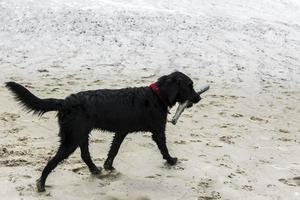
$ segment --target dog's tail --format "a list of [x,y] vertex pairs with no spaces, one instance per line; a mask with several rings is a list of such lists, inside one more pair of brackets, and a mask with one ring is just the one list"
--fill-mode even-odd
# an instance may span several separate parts
[[31,92],[21,85],[15,82],[8,82],[4,85],[14,94],[15,99],[29,112],[33,112],[34,114],[41,115],[49,111],[58,111],[62,109],[64,100],[62,99],[46,98],[48,99],[41,99],[32,94]]

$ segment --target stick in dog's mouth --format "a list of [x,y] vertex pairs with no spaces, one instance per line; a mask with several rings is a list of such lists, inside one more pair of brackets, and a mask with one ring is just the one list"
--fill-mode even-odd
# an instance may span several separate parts
[[[176,112],[175,114],[170,122],[174,125],[176,124],[181,114],[182,114],[186,107],[187,107],[193,103],[188,100],[183,103],[178,105],[177,110],[176,108]],[[207,86],[202,87],[197,93],[200,95],[205,92],[209,89],[209,85],[205,85]]]

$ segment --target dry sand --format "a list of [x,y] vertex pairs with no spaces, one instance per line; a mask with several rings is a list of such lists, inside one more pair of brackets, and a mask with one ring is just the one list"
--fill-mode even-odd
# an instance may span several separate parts
[[[300,2],[296,0],[234,0],[164,1],[148,0],[115,1],[51,0],[1,0],[0,5],[0,132],[0,199],[48,199],[167,200],[206,200],[225,199],[231,200],[252,199],[300,200]],[[115,161],[116,173],[92,177],[81,159],[78,150],[49,176],[45,193],[36,193],[35,183],[47,161],[56,151],[58,144],[57,127],[55,113],[48,113],[39,118],[23,112],[3,86],[3,82],[13,80],[25,85],[37,96],[63,98],[71,93],[89,89],[148,85],[160,76],[175,70],[180,70],[190,75],[199,86],[210,84],[211,90],[203,95],[203,100],[197,105],[185,111],[176,126],[167,124],[167,141],[171,154],[179,158],[179,163],[173,167],[166,166],[149,134],[132,134],[126,138]],[[91,154],[97,165],[102,166],[113,134],[94,131],[91,136]]]

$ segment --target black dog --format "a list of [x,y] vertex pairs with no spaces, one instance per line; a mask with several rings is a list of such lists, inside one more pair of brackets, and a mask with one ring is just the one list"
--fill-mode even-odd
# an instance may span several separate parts
[[168,75],[160,77],[157,82],[152,84],[148,87],[130,88],[119,89],[113,90],[105,89],[85,91],[70,95],[65,99],[57,99],[51,98],[45,99],[41,99],[35,96],[24,87],[14,82],[10,82],[6,83],[6,87],[14,93],[16,100],[20,102],[28,111],[32,111],[36,114],[41,115],[49,111],[58,111],[58,117],[60,142],[60,146],[56,154],[48,163],[44,169],[40,178],[37,182],[38,191],[44,191],[46,178],[49,174],[60,162],[68,157],[79,146],[81,150],[81,156],[83,160],[87,165],[92,174],[96,174],[101,172],[101,167],[99,170],[91,159],[88,146],[89,133],[94,129],[99,129],[109,131],[115,133],[107,158],[104,164],[105,170],[113,170],[113,161],[118,152],[120,145],[128,133],[141,131],[142,132],[152,132],[152,138],[156,143],[164,159],[171,165],[175,165],[178,159],[170,156],[166,144],[165,129],[168,111],[168,107],[172,107],[177,102],[181,103],[187,100],[196,103],[200,101],[200,97],[193,88],[193,82],[189,77],[180,72],[175,72]]

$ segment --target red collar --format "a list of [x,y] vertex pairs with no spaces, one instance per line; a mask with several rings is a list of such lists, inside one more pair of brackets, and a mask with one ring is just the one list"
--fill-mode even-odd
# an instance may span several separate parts
[[168,105],[168,101],[164,98],[162,97],[160,93],[161,93],[157,85],[155,84],[157,83],[153,83],[148,86],[159,98],[168,108],[169,106]]
[[157,95],[159,95],[159,89],[157,85],[155,84],[157,83],[151,83],[149,86],[150,89]]

